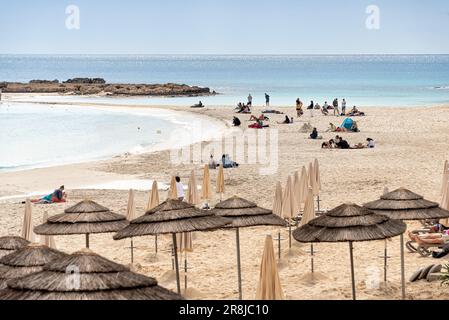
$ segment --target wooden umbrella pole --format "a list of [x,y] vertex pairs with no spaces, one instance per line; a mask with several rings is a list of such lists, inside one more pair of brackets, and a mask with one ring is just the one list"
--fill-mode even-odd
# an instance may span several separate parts
[[318,212],[320,212],[320,197],[318,194],[317,199],[317,204]]
[[292,235],[291,226],[291,221],[290,219],[288,220],[289,226],[289,249],[291,249],[292,244],[291,239]]
[[187,268],[188,270],[187,263],[187,252],[185,252],[184,266],[185,276],[185,290],[187,290]]
[[314,272],[314,251],[313,242],[311,245],[311,271],[313,275]]
[[237,256],[238,281],[239,299],[240,300],[242,300],[242,289],[241,270],[240,249],[240,245],[239,228],[236,228],[236,238]]
[[278,258],[280,262],[281,259],[281,234],[279,230],[278,235]]
[[89,234],[87,234],[85,235],[86,243],[86,248],[90,249],[89,248]]
[[177,288],[178,294],[181,294],[180,280],[179,271],[179,267],[177,249],[177,245],[176,234],[174,233],[172,234],[173,244],[174,253],[175,263],[176,274]]
[[385,241],[384,246],[385,244],[384,251],[384,281],[386,284],[387,280],[387,266],[388,252],[387,243],[387,239],[385,239]]
[[131,248],[130,246],[131,252],[131,263],[132,265],[134,261],[133,248],[134,250],[133,242],[133,238],[131,238]]
[[402,294],[402,298],[404,301],[406,297],[405,284],[405,270],[404,251],[404,241],[403,234],[401,234],[400,237],[400,243],[401,249],[400,247],[401,255],[401,280]]
[[353,300],[356,300],[356,294],[355,281],[354,268],[353,251],[353,244],[351,240],[349,243],[350,257],[351,271],[352,289],[352,294]]
[[155,254],[159,253],[158,252],[158,235],[155,235]]

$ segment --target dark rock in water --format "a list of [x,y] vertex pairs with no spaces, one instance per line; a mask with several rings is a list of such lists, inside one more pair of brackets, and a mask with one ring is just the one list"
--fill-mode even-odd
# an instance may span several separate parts
[[56,79],[52,81],[48,80],[32,80],[28,82],[31,84],[58,84],[59,82],[60,81]]
[[100,78],[72,78],[74,79],[69,79],[63,83],[82,84],[106,84],[106,82],[104,79]]

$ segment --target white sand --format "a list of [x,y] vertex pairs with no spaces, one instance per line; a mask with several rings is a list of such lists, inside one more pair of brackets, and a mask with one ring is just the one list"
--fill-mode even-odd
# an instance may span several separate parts
[[[344,118],[317,116],[311,119],[307,116],[291,125],[277,125],[275,121],[282,121],[285,115],[270,115],[272,127],[279,129],[279,171],[274,175],[259,175],[259,165],[244,164],[226,173],[226,196],[239,195],[271,209],[275,186],[278,180],[284,185],[288,176],[317,157],[322,174],[322,207],[330,209],[344,202],[364,203],[378,198],[386,185],[390,190],[403,186],[423,195],[429,200],[438,201],[443,163],[448,157],[449,128],[446,120],[449,116],[449,107],[426,108],[370,108],[365,110],[369,115],[357,119],[361,133],[341,134],[352,144],[363,142],[368,137],[374,138],[378,144],[373,150],[320,150],[321,141],[307,140],[308,134],[299,133],[299,129],[306,120],[323,132],[330,121],[339,124]],[[191,169],[195,169],[200,184],[202,164],[172,164],[169,160],[169,151],[163,151],[97,162],[18,172],[0,174],[0,196],[14,191],[27,192],[52,189],[63,183],[68,187],[69,203],[63,204],[33,206],[35,224],[39,224],[45,211],[50,215],[61,213],[63,209],[85,198],[90,198],[120,213],[126,213],[127,190],[81,190],[70,187],[104,183],[119,180],[147,179],[149,189],[151,180],[169,184],[171,174],[179,174],[186,184]],[[294,243],[294,255],[283,254],[283,268],[279,271],[286,299],[347,299],[351,297],[348,244],[316,244],[315,264],[316,276],[311,282],[310,271],[309,245]],[[237,297],[235,242],[235,234],[231,231],[218,231],[213,233],[197,233],[194,242],[194,252],[188,254],[189,272],[189,294],[198,298],[233,299]],[[390,254],[387,285],[381,283],[378,289],[371,287],[372,279],[382,281],[384,241],[354,243],[358,299],[400,299],[400,271],[399,238],[388,242]],[[241,244],[244,299],[254,299],[265,235],[277,236],[277,228],[260,227],[241,230]],[[171,268],[170,239],[160,236],[158,256],[154,258],[154,237],[135,238],[136,252],[136,270],[161,279]],[[111,234],[91,236],[91,246],[93,250],[120,263],[129,264],[129,240],[114,241]],[[0,235],[19,234],[24,207],[17,198],[0,202]],[[437,282],[429,283],[421,281],[407,285],[407,296],[411,299],[449,299],[449,291]],[[406,252],[406,279],[418,268],[435,263],[446,263],[447,259],[425,258]],[[83,236],[55,237],[60,250],[72,252],[82,248],[84,244]],[[189,111],[228,121],[233,118],[232,106]],[[137,211],[142,213],[148,199],[148,192],[136,192]],[[288,247],[288,230],[282,229],[282,249]],[[175,290],[175,282],[161,282],[163,285]],[[322,133],[327,140],[336,134]],[[418,227],[419,223],[409,223],[409,228]],[[296,115],[293,109],[285,109],[292,116]],[[240,115],[241,120],[249,119],[249,115]],[[161,191],[161,199],[166,198],[166,192]],[[213,183],[217,172],[211,172]],[[169,107],[174,111],[186,108]],[[219,200],[216,196],[211,205]]]

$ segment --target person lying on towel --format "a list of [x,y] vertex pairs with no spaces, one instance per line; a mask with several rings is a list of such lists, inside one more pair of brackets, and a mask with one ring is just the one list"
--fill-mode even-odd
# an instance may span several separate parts
[[31,202],[39,204],[46,204],[57,203],[66,202],[66,194],[64,191],[64,185],[62,185],[52,193],[43,197],[39,199],[33,200],[31,200]]

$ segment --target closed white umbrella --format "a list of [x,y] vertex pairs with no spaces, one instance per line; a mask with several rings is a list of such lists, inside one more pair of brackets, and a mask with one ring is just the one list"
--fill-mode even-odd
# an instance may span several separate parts
[[32,214],[31,203],[29,199],[26,199],[24,216],[23,220],[22,233],[21,232],[22,238],[23,238],[33,243],[35,239],[35,235],[33,231],[32,216]]
[[[312,220],[316,218],[316,215],[314,207],[314,197],[312,188],[308,188],[308,194],[305,203],[304,211],[300,222],[300,226],[302,226],[307,224]],[[313,276],[314,270],[314,250],[313,243],[311,243],[311,270]]]
[[303,205],[305,204],[305,199],[306,201],[309,185],[309,179],[306,167],[304,166],[303,166],[301,171],[300,182],[300,193],[299,191],[300,199],[300,204]]
[[[275,196],[274,195],[273,208],[273,214],[275,214],[278,216],[282,217],[282,197],[283,199],[282,188],[281,183],[278,181],[276,185]],[[281,238],[280,229],[278,232],[278,255],[279,261],[281,258]]]
[[[127,220],[130,221],[134,220],[136,217],[135,195],[133,189],[130,189],[129,192],[127,207],[126,216]],[[131,244],[130,248],[131,252],[131,264],[133,264],[134,260],[134,255],[133,251],[134,249],[133,238],[131,238]]]
[[291,176],[288,176],[287,182],[285,188],[282,203],[282,218],[287,219],[289,223],[289,248],[291,248],[291,220],[295,215],[294,199],[294,195],[293,184]]
[[443,174],[442,181],[442,185],[440,193],[442,195],[445,193],[447,188],[446,189],[447,184],[449,181],[449,163],[447,159],[444,164]]
[[160,203],[159,195],[158,190],[158,184],[156,180],[154,180],[152,185],[152,189],[151,190],[150,195],[146,209],[146,211],[150,210],[159,205]]
[[[55,241],[53,236],[43,235],[40,236],[41,244],[42,244],[53,249],[57,249],[56,246]],[[43,223],[46,223],[48,219],[48,213],[45,211],[43,215]]]

